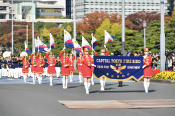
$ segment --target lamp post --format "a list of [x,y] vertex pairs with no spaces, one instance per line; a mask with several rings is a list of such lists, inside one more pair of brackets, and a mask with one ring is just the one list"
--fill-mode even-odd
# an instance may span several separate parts
[[12,56],[14,51],[13,48],[13,0],[12,1],[11,13],[12,17]]
[[32,52],[36,51],[35,50],[34,41],[34,5],[33,4],[34,4],[33,0],[32,0]]
[[146,48],[146,27],[147,25],[145,19],[143,22],[144,34],[144,48]]
[[122,0],[122,50],[123,56],[126,56],[125,45],[125,0]]
[[164,25],[164,14],[165,10],[164,7],[165,5],[164,0],[160,0],[160,4],[161,18],[161,27],[160,42],[160,71],[164,71],[165,69],[165,40]]

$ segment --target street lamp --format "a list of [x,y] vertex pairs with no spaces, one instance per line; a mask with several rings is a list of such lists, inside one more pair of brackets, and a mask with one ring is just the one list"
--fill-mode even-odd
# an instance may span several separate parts
[[11,9],[12,13],[11,11],[12,15],[11,13],[12,17],[12,56],[14,51],[13,50],[13,0],[11,1],[12,3],[11,2],[12,6]]
[[143,22],[144,34],[144,48],[146,48],[146,28],[147,24],[145,20]]

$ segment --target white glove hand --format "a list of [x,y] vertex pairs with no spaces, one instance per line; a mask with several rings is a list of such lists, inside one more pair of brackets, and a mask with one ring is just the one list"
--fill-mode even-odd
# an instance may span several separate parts
[[64,65],[66,67],[69,65]]
[[33,66],[36,67],[36,65]]
[[82,66],[82,64],[79,65]]
[[53,66],[51,63],[50,66]]
[[27,66],[24,67],[27,68]]
[[96,65],[92,64],[91,65],[91,66],[96,67]]
[[38,67],[43,67],[41,65]]
[[71,53],[73,54],[75,52],[72,51]]
[[106,48],[106,45],[103,46]]
[[143,67],[143,70],[146,66],[147,65],[143,65],[142,69]]
[[64,51],[65,49],[65,45],[63,49]]

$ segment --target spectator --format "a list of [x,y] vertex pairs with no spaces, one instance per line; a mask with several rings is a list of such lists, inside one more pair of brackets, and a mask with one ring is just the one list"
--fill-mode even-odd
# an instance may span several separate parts
[[160,69],[160,56],[157,56],[156,58],[157,60],[156,65],[156,69]]
[[171,54],[170,57],[169,55],[167,59],[168,65],[168,70],[172,70],[173,67],[172,66],[173,60]]

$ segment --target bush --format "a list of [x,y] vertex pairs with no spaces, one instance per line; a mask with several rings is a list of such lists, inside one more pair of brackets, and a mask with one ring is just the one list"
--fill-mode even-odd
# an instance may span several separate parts
[[154,76],[153,75],[153,79],[158,79],[171,80],[175,80],[175,72],[169,71],[164,71],[162,72],[161,72],[157,74]]

